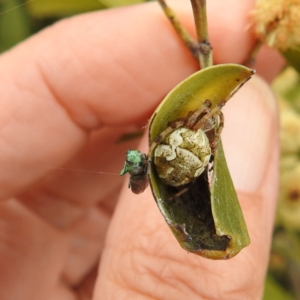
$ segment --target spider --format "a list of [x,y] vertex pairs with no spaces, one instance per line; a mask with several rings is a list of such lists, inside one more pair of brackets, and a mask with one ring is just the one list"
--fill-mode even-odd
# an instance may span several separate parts
[[148,184],[148,166],[152,158],[158,175],[162,181],[168,185],[176,187],[185,186],[184,190],[186,190],[186,185],[192,182],[203,173],[212,159],[219,142],[221,132],[223,128],[224,121],[221,109],[224,106],[224,102],[211,109],[211,101],[206,99],[202,107],[192,112],[189,112],[187,116],[168,123],[168,127],[163,132],[157,136],[151,145],[148,154],[146,155],[137,150],[128,150],[125,164],[121,174],[122,175],[129,171],[130,176],[130,181],[129,186],[134,193],[140,193],[144,191]]

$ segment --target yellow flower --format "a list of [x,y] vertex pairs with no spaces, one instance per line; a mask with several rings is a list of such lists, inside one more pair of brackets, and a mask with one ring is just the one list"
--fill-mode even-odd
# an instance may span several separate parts
[[296,48],[300,46],[300,0],[256,0],[256,6],[253,12],[254,30],[259,40],[265,42],[269,46],[277,49],[281,51]]

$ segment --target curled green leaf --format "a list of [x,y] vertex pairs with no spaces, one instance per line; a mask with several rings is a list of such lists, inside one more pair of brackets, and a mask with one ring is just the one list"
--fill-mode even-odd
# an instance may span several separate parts
[[[248,245],[250,241],[245,223],[227,166],[219,134],[222,122],[220,109],[244,83],[254,74],[253,70],[234,64],[227,64],[210,67],[193,74],[174,88],[166,97],[158,107],[150,120],[149,135],[149,143],[150,147],[149,156],[150,163],[149,172],[149,179],[153,194],[159,208],[167,223],[182,247],[188,251],[212,259],[227,259],[236,255],[240,250]],[[176,147],[172,143],[170,147],[171,151],[165,143],[170,140],[169,133],[179,129],[191,123],[191,119],[195,119],[191,125],[206,132],[212,151],[211,167],[205,166],[205,171],[196,175],[193,181],[184,186],[179,188],[169,184],[161,178],[159,168],[155,165],[156,155],[154,150],[161,142],[166,148],[166,162]],[[169,173],[174,177],[172,165]]]

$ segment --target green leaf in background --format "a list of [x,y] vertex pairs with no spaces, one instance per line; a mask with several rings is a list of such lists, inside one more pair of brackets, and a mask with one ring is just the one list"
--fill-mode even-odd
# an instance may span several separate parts
[[17,0],[5,0],[0,3],[0,52],[5,51],[26,38],[30,35],[30,21],[24,9],[21,2]]
[[281,52],[291,66],[293,66],[300,74],[300,47],[296,48],[291,48],[283,52]]
[[104,8],[105,6],[96,0],[36,0],[29,2],[26,6],[29,12],[33,17],[40,18],[60,17],[65,16],[72,15],[78,13],[95,10]]
[[111,7],[124,6],[129,5],[141,3],[146,1],[144,0],[100,0],[98,1],[104,5],[104,6]]
[[293,297],[278,284],[271,276],[267,276],[266,280],[265,281],[265,288],[263,298],[263,300],[295,300],[295,298]]
[[79,13],[111,7],[130,5],[145,2],[145,0],[34,0],[27,4],[29,12],[32,16],[39,18],[59,17],[71,15]]

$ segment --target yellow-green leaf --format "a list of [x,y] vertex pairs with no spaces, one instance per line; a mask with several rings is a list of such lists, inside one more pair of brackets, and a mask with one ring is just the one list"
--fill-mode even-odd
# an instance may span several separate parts
[[173,89],[169,93],[157,108],[154,113],[150,121],[151,126],[150,135],[150,143],[152,143],[156,136],[160,134],[168,126],[168,122],[186,116],[189,111],[193,111],[202,106],[205,100],[209,99],[214,107],[223,101],[228,101],[233,91],[252,76],[254,71],[243,66],[235,64],[226,64],[209,67],[195,73],[184,80]]
[[99,0],[99,2],[108,7],[127,6],[126,5],[138,4],[139,3],[145,2],[145,0]]
[[280,300],[294,300],[295,298],[280,286],[271,276],[267,276],[266,280],[265,281],[265,287],[264,291],[263,300],[275,300],[273,299]]
[[35,0],[28,2],[26,7],[31,15],[38,18],[53,17],[59,17],[71,15],[78,13],[99,9],[104,8],[104,5],[99,2],[100,1],[92,0],[51,0],[52,1],[46,0]]
[[24,6],[20,6],[20,1],[14,0],[7,0],[0,4],[0,12],[1,16],[0,21],[0,53],[10,48],[26,38],[30,35],[30,22],[28,17],[24,10]]
[[[189,186],[187,191],[178,195],[177,189],[166,184],[158,177],[155,167],[151,158],[149,178],[153,194],[159,208],[167,223],[182,247],[188,251],[212,259],[228,259],[235,255],[250,242],[247,230],[234,187],[228,170],[221,143],[221,140],[215,153],[213,174],[211,184],[208,178],[208,171],[204,172]],[[206,100],[210,100],[213,108],[223,102],[228,101],[233,94],[253,75],[254,71],[243,66],[231,64],[210,67],[202,70],[189,77],[174,88],[166,97],[156,110],[150,120],[149,137],[149,145],[167,128],[169,122],[186,116],[190,111],[194,111],[203,105]]]
[[234,187],[226,162],[221,141],[215,154],[214,161],[214,171],[211,190],[212,210],[217,236],[225,235],[233,237],[230,241],[228,248],[226,251],[229,257],[236,255],[241,249],[249,245],[250,241],[248,234],[247,229]]

